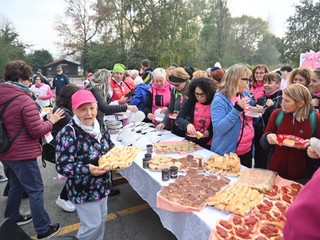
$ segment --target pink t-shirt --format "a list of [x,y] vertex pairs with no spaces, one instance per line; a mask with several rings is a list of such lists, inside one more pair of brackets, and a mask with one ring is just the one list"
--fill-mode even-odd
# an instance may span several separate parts
[[204,133],[204,131],[210,127],[211,123],[210,104],[206,105],[204,105],[199,102],[198,101],[195,105],[194,116],[194,122],[193,124],[196,130],[197,131],[201,131],[199,132]]
[[[203,133],[210,127],[211,123],[210,104],[206,105],[204,105],[199,102],[198,101],[195,105],[194,116],[194,120],[193,124],[196,130],[197,131],[201,131],[199,132]],[[210,146],[212,139],[206,144]]]

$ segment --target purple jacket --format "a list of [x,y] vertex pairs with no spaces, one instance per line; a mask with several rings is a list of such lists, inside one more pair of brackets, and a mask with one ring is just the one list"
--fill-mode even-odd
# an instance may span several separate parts
[[320,194],[320,167],[314,174],[312,178],[305,186],[300,192],[295,200],[289,208],[286,214],[287,219],[283,231],[285,240],[303,240],[301,239],[312,240],[319,239],[320,235],[320,229],[319,225],[320,219],[320,206],[319,202]]
[[50,121],[43,121],[40,117],[39,111],[34,101],[28,93],[16,86],[4,83],[0,85],[0,109],[2,109],[4,103],[14,97],[23,94],[10,103],[2,117],[3,122],[9,139],[12,139],[19,130],[24,126],[25,128],[11,146],[9,150],[3,153],[0,153],[0,160],[26,160],[35,158],[41,155],[41,146],[39,142],[40,137],[51,131],[53,126]]

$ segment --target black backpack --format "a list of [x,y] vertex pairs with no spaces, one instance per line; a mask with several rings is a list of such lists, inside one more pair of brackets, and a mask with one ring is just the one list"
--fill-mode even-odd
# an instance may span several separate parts
[[24,127],[21,128],[16,134],[13,138],[12,140],[9,140],[7,136],[7,134],[5,130],[5,127],[2,120],[2,116],[9,104],[15,99],[23,94],[17,96],[12,98],[5,103],[0,112],[0,153],[3,153],[7,151],[11,146],[11,145],[21,133],[24,129]]

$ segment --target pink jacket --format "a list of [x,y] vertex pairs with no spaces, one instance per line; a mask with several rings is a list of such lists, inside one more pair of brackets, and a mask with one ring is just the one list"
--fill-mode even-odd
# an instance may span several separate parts
[[35,158],[41,155],[41,146],[39,142],[40,137],[51,131],[53,126],[50,121],[44,121],[40,118],[40,114],[34,101],[28,94],[28,93],[16,86],[4,83],[0,85],[0,109],[2,109],[4,103],[14,97],[23,94],[10,103],[2,117],[3,122],[9,139],[12,139],[17,132],[24,126],[25,128],[11,146],[9,150],[3,153],[0,153],[0,160],[26,160]]
[[319,202],[320,194],[320,168],[314,174],[312,178],[304,187],[300,192],[297,197],[289,208],[286,214],[287,219],[283,230],[284,238],[286,240],[303,240],[301,239],[314,240],[319,239],[320,233],[319,220],[320,222],[320,206]]

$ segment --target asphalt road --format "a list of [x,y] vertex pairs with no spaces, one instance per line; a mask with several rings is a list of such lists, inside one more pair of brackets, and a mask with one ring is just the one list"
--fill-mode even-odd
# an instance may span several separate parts
[[[124,183],[114,187],[120,190],[120,194],[113,197],[109,197],[108,202],[108,216],[106,222],[106,226],[105,239],[110,240],[152,240],[175,240],[176,238],[172,233],[163,227],[158,216],[149,206],[132,188],[128,183]],[[45,208],[49,214],[52,223],[60,223],[62,227],[59,236],[75,236],[80,225],[78,217],[76,212],[72,213],[64,212],[61,208],[57,206],[55,202],[63,187],[64,181],[57,179],[57,175],[53,164],[48,163],[46,168],[43,168],[39,159],[39,164],[45,188],[44,196],[45,200]],[[0,183],[0,224],[4,219],[4,211],[6,204],[7,198],[2,195],[6,183]],[[32,222],[23,226],[22,229],[30,236],[36,239],[36,234]],[[21,213],[30,213],[28,200],[23,198],[21,206]],[[0,174],[3,174],[3,167],[0,163]]]

